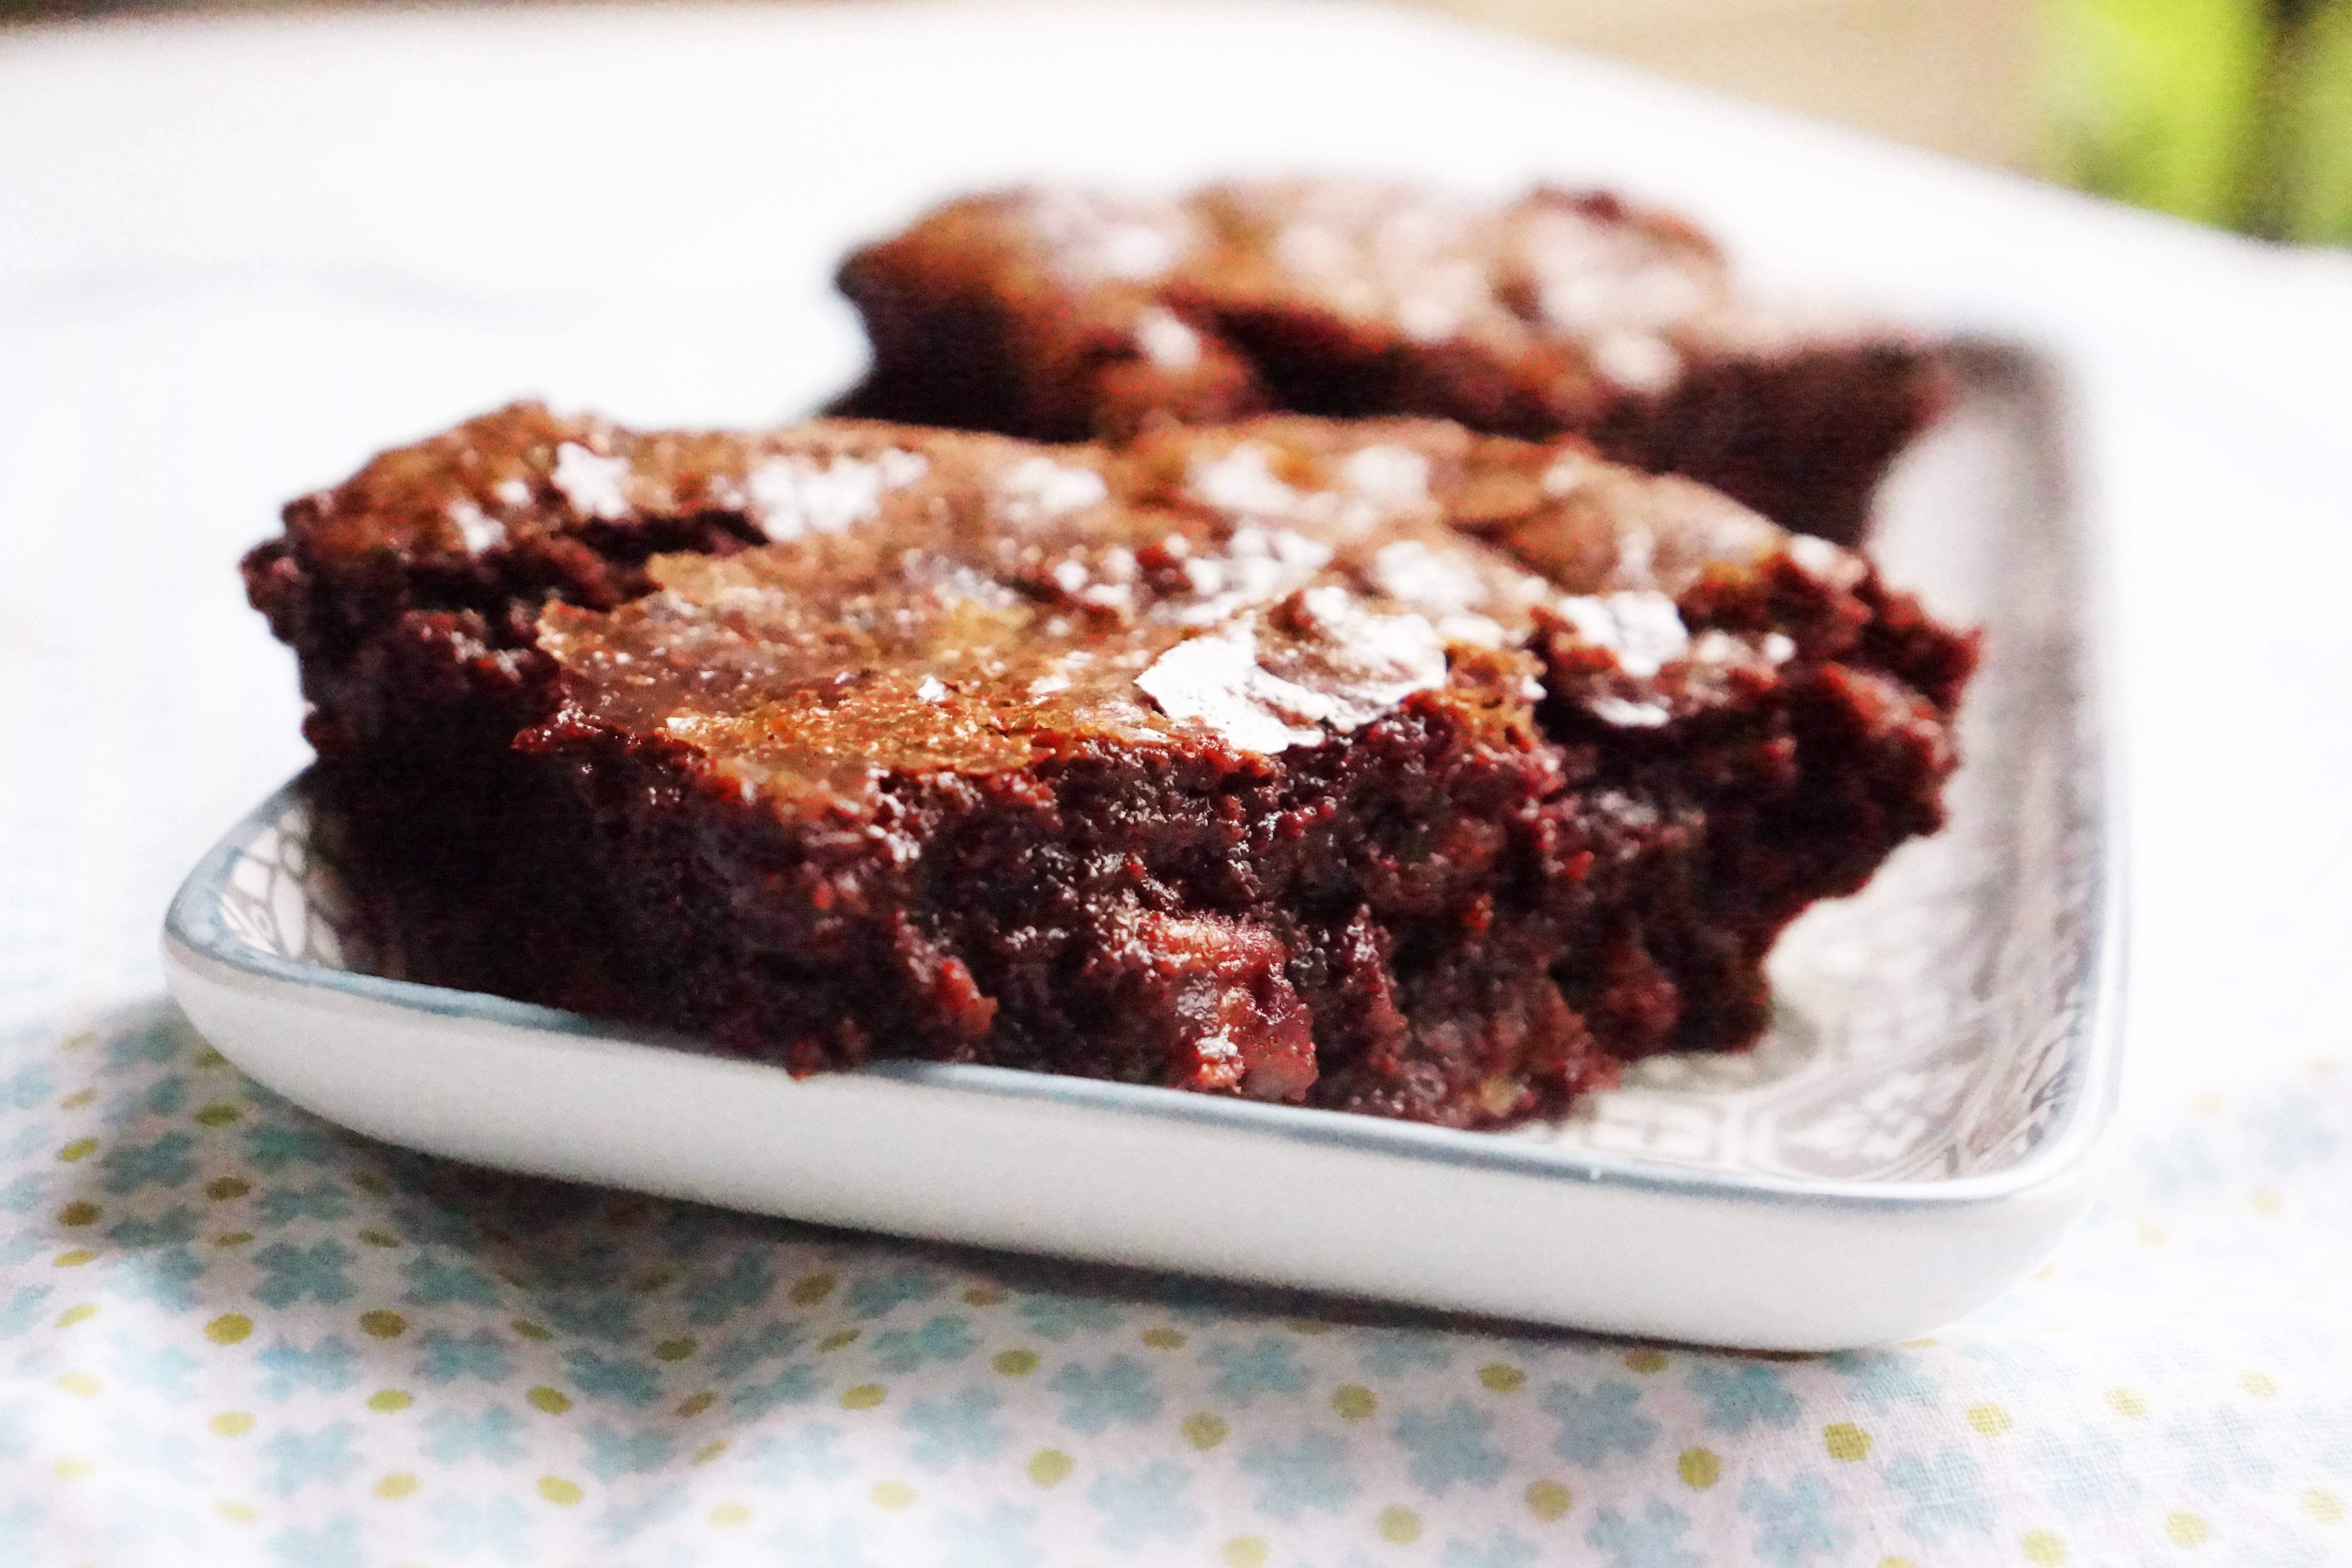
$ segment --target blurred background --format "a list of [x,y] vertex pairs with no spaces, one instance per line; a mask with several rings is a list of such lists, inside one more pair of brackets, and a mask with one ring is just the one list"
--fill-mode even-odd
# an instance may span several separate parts
[[2352,0],[1432,0],[1439,8],[1608,54],[1683,79],[1836,120],[1972,160],[2014,168],[2188,218],[2276,238],[2352,244]]
[[[1833,120],[1973,161],[2025,172],[2196,221],[2275,239],[2352,245],[2352,0],[1409,0],[1489,26],[1615,58],[1677,79]],[[297,8],[282,0],[0,0],[0,26],[53,24],[101,16]]]
[[1674,77],[1830,118],[1965,158],[2028,172],[2186,218],[2274,238],[2352,244],[2352,0],[1430,0],[1440,8],[1617,57]]

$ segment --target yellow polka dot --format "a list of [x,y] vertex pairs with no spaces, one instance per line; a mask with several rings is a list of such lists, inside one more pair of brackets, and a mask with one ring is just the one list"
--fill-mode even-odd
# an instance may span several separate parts
[[2152,1247],[2163,1246],[2168,1237],[2165,1227],[2154,1222],[2145,1221],[2137,1225],[2136,1233],[2143,1244]]
[[816,1304],[825,1299],[836,1287],[837,1279],[830,1273],[820,1273],[800,1279],[790,1289],[789,1298],[794,1304],[805,1306]]
[[1538,1519],[1548,1522],[1559,1519],[1570,1511],[1573,1501],[1573,1495],[1570,1488],[1560,1482],[1547,1479],[1536,1481],[1528,1487],[1525,1493],[1525,1501],[1530,1512]]
[[256,1421],[253,1415],[246,1412],[231,1411],[214,1415],[207,1424],[210,1430],[219,1436],[232,1438],[243,1436],[254,1427]]
[[509,1325],[513,1331],[525,1338],[539,1342],[546,1342],[554,1338],[552,1331],[532,1321],[516,1318]]
[[393,1190],[392,1184],[380,1174],[373,1172],[359,1172],[350,1177],[352,1184],[363,1191],[378,1195],[388,1195]]
[[2223,1103],[2223,1097],[2219,1091],[2206,1090],[2196,1095],[2192,1102],[2198,1110],[2209,1111],[2219,1110]]
[[225,1126],[236,1121],[241,1113],[239,1108],[233,1104],[221,1102],[207,1105],[194,1113],[194,1119],[198,1123],[209,1127]]
[[387,1340],[397,1337],[404,1331],[407,1325],[404,1317],[395,1311],[379,1310],[362,1313],[359,1321],[363,1331],[373,1337]]
[[730,1446],[730,1440],[722,1438],[706,1444],[691,1457],[691,1463],[697,1465],[709,1463],[725,1452]]
[[891,1510],[903,1510],[916,1500],[917,1494],[912,1488],[898,1481],[883,1481],[873,1487],[869,1494],[870,1500],[878,1507]]
[[1981,1435],[1988,1436],[1999,1436],[2010,1432],[2013,1424],[2011,1418],[2002,1406],[1990,1403],[1981,1403],[1969,1407],[1967,1416],[1971,1426]]
[[658,1361],[672,1362],[683,1360],[692,1355],[697,1348],[697,1342],[692,1336],[683,1336],[660,1342],[654,1347],[654,1354]]
[[97,1151],[100,1142],[96,1138],[85,1137],[69,1142],[59,1150],[58,1157],[62,1161],[69,1163],[78,1162]]
[[1336,1413],[1345,1419],[1355,1420],[1366,1419],[1374,1415],[1378,1407],[1377,1396],[1368,1388],[1360,1384],[1343,1384],[1334,1391],[1331,1403]]
[[2127,1417],[2137,1419],[2147,1415],[2149,1408],[2144,1396],[2136,1390],[2120,1387],[2107,1391],[2106,1399],[2110,1405],[2120,1414]]
[[374,1394],[367,1401],[368,1408],[378,1413],[394,1413],[408,1407],[413,1402],[411,1395],[403,1390],[384,1389]]
[[1318,1321],[1299,1319],[1286,1321],[1284,1326],[1293,1332],[1306,1336],[1316,1336],[1331,1332],[1331,1325]]
[[1872,1438],[1867,1432],[1852,1424],[1840,1423],[1828,1426],[1823,1430],[1824,1446],[1831,1457],[1843,1461],[1857,1461],[1866,1458],[1872,1447]]
[[362,1229],[358,1234],[360,1239],[367,1245],[381,1249],[396,1249],[404,1246],[403,1240],[394,1234],[379,1229]]
[[1007,1292],[1000,1288],[985,1286],[970,1288],[963,1292],[962,1299],[967,1304],[977,1307],[986,1307],[1000,1304],[1009,1299]]
[[406,1472],[394,1472],[386,1475],[378,1481],[373,1490],[377,1498],[388,1500],[394,1500],[414,1493],[420,1484],[414,1474]]
[[2053,1533],[2037,1531],[2027,1534],[2021,1542],[2024,1557],[2038,1568],[2053,1568],[2067,1560],[2068,1553],[2063,1542]]
[[1507,1394],[1515,1392],[1526,1383],[1526,1374],[1520,1368],[1506,1363],[1497,1363],[1483,1366],[1478,1373],[1478,1379],[1486,1388],[1496,1393]]
[[2271,1398],[2278,1393],[2278,1387],[2270,1377],[2261,1372],[2250,1372],[2243,1374],[2241,1379],[2242,1385],[2250,1395],[2258,1398]]
[[222,1501],[215,1504],[215,1510],[222,1517],[235,1523],[252,1523],[259,1518],[258,1511],[248,1505],[232,1501]]
[[1643,1348],[1628,1352],[1623,1358],[1624,1364],[1636,1373],[1646,1375],[1657,1373],[1669,1364],[1670,1357],[1660,1350]]
[[96,1376],[89,1373],[77,1371],[62,1374],[57,1379],[58,1386],[68,1392],[86,1397],[94,1396],[100,1392],[102,1384]]
[[664,1267],[657,1267],[648,1270],[632,1282],[633,1288],[642,1293],[653,1293],[661,1290],[675,1281],[677,1277],[676,1270]]
[[1039,1363],[1039,1357],[1034,1352],[1026,1350],[1013,1349],[999,1352],[992,1360],[992,1364],[998,1373],[1010,1376],[1023,1376],[1034,1370]]
[[717,1528],[730,1528],[739,1526],[748,1521],[752,1516],[752,1510],[746,1505],[740,1502],[730,1502],[715,1507],[707,1516],[709,1523]]
[[237,1343],[248,1337],[252,1328],[251,1321],[244,1315],[232,1313],[217,1317],[207,1323],[205,1329],[205,1337],[215,1344],[226,1345]]
[[2208,1538],[2208,1528],[2204,1521],[2197,1515],[2184,1511],[2176,1511],[2168,1515],[2166,1524],[2167,1535],[2177,1546],[2189,1547],[2200,1545]]
[[1214,1415],[1202,1412],[1182,1422],[1181,1431],[1188,1442],[1195,1448],[1203,1451],[1213,1449],[1224,1440],[1229,1431],[1228,1423]]
[[252,1241],[254,1237],[251,1232],[234,1232],[216,1237],[214,1240],[214,1246],[225,1247],[232,1247],[241,1246]]
[[95,1472],[95,1466],[89,1460],[76,1458],[58,1460],[52,1467],[52,1472],[58,1479],[72,1480],[85,1478]]
[[1059,1449],[1045,1448],[1033,1455],[1026,1464],[1026,1472],[1032,1481],[1042,1487],[1051,1487],[1065,1479],[1074,1469],[1074,1460]]
[[870,1409],[882,1405],[887,1397],[887,1391],[881,1384],[866,1384],[854,1386],[845,1392],[839,1401],[842,1407],[856,1410]]
[[2320,1522],[2332,1524],[2342,1521],[2345,1512],[2342,1502],[2333,1494],[2326,1490],[2315,1489],[2306,1491],[2302,1497],[2302,1506],[2310,1516]]
[[1142,1342],[1149,1347],[1159,1350],[1171,1351],[1182,1348],[1188,1341],[1181,1331],[1171,1328],[1160,1327],[1144,1331],[1139,1337]]
[[1265,1541],[1254,1536],[1238,1536],[1225,1542],[1221,1551],[1221,1561],[1229,1568],[1262,1568],[1268,1559],[1269,1552]]
[[718,1396],[715,1390],[704,1390],[688,1396],[676,1407],[676,1414],[682,1417],[692,1417],[711,1407],[716,1402]]
[[530,1389],[525,1396],[530,1404],[543,1412],[552,1415],[561,1415],[569,1411],[572,1403],[565,1394],[552,1386],[540,1385]]
[[1417,1540],[1422,1532],[1422,1521],[1411,1509],[1399,1505],[1383,1509],[1377,1520],[1377,1529],[1382,1539],[1394,1544],[1408,1544]]
[[226,1058],[215,1047],[207,1046],[200,1049],[193,1059],[195,1066],[201,1068],[209,1068],[226,1065]]
[[1903,1557],[1891,1556],[1882,1560],[1877,1568],[1919,1568],[1915,1560]]
[[848,1328],[827,1335],[818,1342],[817,1349],[822,1352],[829,1352],[842,1349],[856,1342],[863,1331],[856,1328]]
[[87,1087],[59,1100],[59,1107],[68,1110],[78,1109],[92,1102],[97,1097],[97,1089],[93,1087]]
[[1720,1458],[1711,1451],[1702,1447],[1685,1450],[1677,1459],[1677,1473],[1685,1484],[1694,1489],[1703,1490],[1713,1486],[1720,1479]]
[[54,1259],[55,1267],[71,1268],[83,1266],[94,1260],[98,1255],[94,1250],[84,1248],[75,1248],[61,1253]]
[[2259,1212],[2273,1214],[2280,1212],[2283,1206],[2282,1197],[2276,1190],[2267,1187],[2256,1189],[2251,1195],[2250,1204]]
[[1917,1338],[1902,1342],[1905,1348],[1920,1349],[1939,1347],[1940,1342],[1937,1338],[1930,1336]]
[[536,1485],[540,1495],[551,1503],[567,1507],[579,1503],[584,1495],[581,1486],[569,1479],[550,1475],[540,1478]]
[[85,1302],[68,1307],[57,1319],[55,1326],[60,1330],[69,1328],[96,1316],[99,1310],[97,1304]]
[[68,1204],[59,1213],[58,1219],[61,1224],[69,1226],[84,1226],[94,1223],[103,1216],[102,1205],[88,1201],[77,1201]]
[[207,1196],[216,1201],[228,1201],[246,1195],[252,1189],[247,1182],[235,1176],[225,1176],[216,1179],[207,1184],[205,1191]]

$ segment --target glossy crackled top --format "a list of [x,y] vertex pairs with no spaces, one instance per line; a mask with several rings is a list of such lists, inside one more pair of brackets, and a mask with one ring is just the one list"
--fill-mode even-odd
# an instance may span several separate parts
[[993,278],[1033,274],[1053,289],[1080,290],[1097,312],[1131,320],[1138,345],[1152,362],[1181,369],[1200,352],[1188,322],[1266,310],[1325,315],[1412,343],[1475,342],[1504,356],[1554,355],[1570,369],[1633,389],[1656,390],[1678,374],[1685,340],[1770,336],[1770,322],[1735,299],[1724,257],[1706,235],[1678,217],[1604,194],[1540,187],[1500,206],[1392,182],[1330,179],[1225,184],[1160,201],[1059,188],[1023,188],[970,197],[932,213],[894,244],[982,267]]
[[560,416],[535,403],[519,403],[406,447],[384,451],[342,485],[304,497],[287,508],[288,533],[313,558],[351,560],[385,550],[412,559],[493,557],[520,546],[604,527],[624,531],[650,521],[713,513],[741,515],[770,540],[789,540],[866,515],[885,493],[922,471],[895,426],[841,420],[778,432],[635,432],[591,416]]
[[1651,675],[1685,647],[1672,597],[1710,563],[1748,560],[1780,542],[1780,531],[1700,487],[1632,475],[1566,444],[1547,447],[1473,437],[1448,424],[1276,419],[1214,431],[1160,431],[1117,451],[838,422],[746,437],[641,437],[599,426],[543,451],[527,483],[563,497],[533,528],[619,524],[676,507],[721,504],[745,510],[776,542],[725,557],[672,554],[648,564],[658,591],[608,614],[551,605],[541,618],[541,645],[561,664],[572,718],[692,746],[749,794],[858,799],[879,772],[1003,771],[1074,745],[1107,742],[1270,755],[1352,731],[1413,696],[1452,686],[1505,724],[1540,694],[1520,647],[1537,617],[1574,627],[1635,675]]

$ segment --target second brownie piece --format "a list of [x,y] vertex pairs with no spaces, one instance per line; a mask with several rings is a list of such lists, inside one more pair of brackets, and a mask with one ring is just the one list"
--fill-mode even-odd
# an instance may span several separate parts
[[1579,432],[1620,462],[1698,478],[1790,528],[1852,544],[1865,529],[1871,495],[1892,458],[1940,408],[1947,383],[1929,345],[1916,334],[1852,320],[1795,319],[1742,300],[1715,244],[1686,222],[1608,195],[1543,188],[1496,208],[1383,183],[1304,181],[1209,187],[1176,201],[1143,202],[1066,190],[1014,190],[958,200],[846,260],[837,281],[865,318],[875,354],[870,377],[839,405],[842,413],[1064,441],[1125,435],[1157,417],[1205,426],[1276,409],[1333,416],[1426,415],[1530,440]]

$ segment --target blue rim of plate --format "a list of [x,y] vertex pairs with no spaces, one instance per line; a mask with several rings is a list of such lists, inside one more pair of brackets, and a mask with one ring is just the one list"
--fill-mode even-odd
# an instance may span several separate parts
[[[1563,1150],[1533,1142],[1342,1112],[1213,1097],[1171,1089],[981,1066],[908,1061],[868,1065],[859,1075],[915,1087],[1181,1121],[1253,1137],[1332,1146],[1357,1152],[1623,1188],[1661,1195],[1828,1208],[1875,1215],[1983,1206],[2025,1198],[2072,1173],[2088,1157],[2113,1115],[2117,1091],[2123,957],[2120,862],[2111,795],[2095,788],[2088,793],[2086,917],[2092,932],[2067,987],[2066,1068],[2041,1133],[2021,1159],[1997,1171],[1941,1180],[1878,1182],[1807,1178],[1683,1165],[1654,1159]],[[667,1050],[779,1072],[780,1068],[696,1049],[693,1043],[540,1005],[290,960],[258,950],[232,931],[221,913],[222,895],[236,861],[298,804],[299,775],[268,797],[214,846],[182,884],[165,918],[164,941],[255,980],[328,993],[414,1015],[525,1030],[635,1049]],[[2112,785],[2116,773],[2104,749],[2086,748],[2084,762]]]

